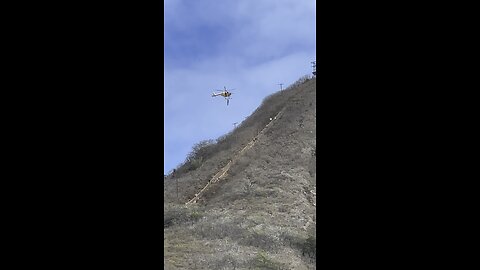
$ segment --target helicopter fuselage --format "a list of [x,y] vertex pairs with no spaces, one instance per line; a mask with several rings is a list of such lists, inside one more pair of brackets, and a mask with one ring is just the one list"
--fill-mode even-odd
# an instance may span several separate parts
[[213,92],[212,97],[218,96],[222,96],[226,98],[231,96],[232,93],[231,93],[227,91],[223,91],[225,92],[218,93],[214,93]]

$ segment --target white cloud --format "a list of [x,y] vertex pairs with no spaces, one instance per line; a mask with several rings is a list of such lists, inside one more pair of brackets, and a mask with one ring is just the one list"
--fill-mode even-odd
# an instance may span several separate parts
[[[240,122],[257,108],[265,97],[279,89],[278,83],[283,83],[285,88],[302,76],[311,72],[310,61],[315,60],[315,1],[289,0],[261,0],[225,1],[199,0],[194,2],[177,0],[165,0],[165,27],[167,42],[172,46],[184,46],[185,51],[175,56],[166,55],[164,91],[165,105],[165,131],[165,171],[169,170],[183,161],[193,145],[203,139],[215,139],[232,129],[234,122]],[[211,98],[212,89],[220,89],[224,86],[236,89],[228,107],[221,97]],[[202,46],[216,48],[213,52],[201,50]],[[192,53],[196,51],[209,52],[201,57]],[[192,31],[206,28],[205,32],[188,32]],[[181,33],[182,40],[175,39]]]

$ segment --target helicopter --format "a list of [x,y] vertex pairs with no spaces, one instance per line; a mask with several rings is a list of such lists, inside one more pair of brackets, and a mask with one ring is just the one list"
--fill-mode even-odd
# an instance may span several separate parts
[[[226,99],[227,103],[227,107],[229,103],[229,101],[231,98],[232,92],[229,92],[224,85],[224,90],[215,90],[216,91],[219,93],[217,93],[213,92],[211,97],[222,96]],[[235,89],[230,89],[233,90]],[[218,91],[221,91],[219,92]]]

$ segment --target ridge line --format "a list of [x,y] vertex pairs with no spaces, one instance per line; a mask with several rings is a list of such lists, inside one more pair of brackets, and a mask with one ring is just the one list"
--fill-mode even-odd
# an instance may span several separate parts
[[[247,150],[252,148],[255,144],[259,137],[263,135],[271,126],[275,121],[276,123],[277,118],[280,119],[281,114],[284,112],[289,104],[289,101],[297,95],[293,94],[289,97],[288,97],[283,107],[261,131],[257,133],[249,143],[244,147],[236,154],[234,156],[229,162],[216,173],[200,191],[196,193],[194,197],[185,203],[185,207],[195,203],[200,199],[200,195],[206,191],[211,184],[219,182],[225,175],[236,160]],[[307,91],[302,89],[300,90]]]

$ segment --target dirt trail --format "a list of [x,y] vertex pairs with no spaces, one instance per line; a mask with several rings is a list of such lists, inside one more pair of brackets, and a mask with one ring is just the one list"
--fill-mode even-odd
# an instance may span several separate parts
[[275,122],[280,119],[282,114],[286,110],[287,105],[286,104],[259,133],[244,147],[222,168],[215,174],[212,178],[192,199],[188,201],[185,205],[188,206],[195,203],[199,200],[201,195],[206,191],[211,184],[216,183],[226,176],[227,173],[231,166],[241,157],[244,152],[253,147],[258,140],[273,124]]
[[261,131],[249,141],[249,143],[244,147],[223,167],[218,171],[200,191],[196,193],[194,197],[184,204],[187,206],[191,205],[197,202],[200,198],[208,189],[210,185],[218,182],[225,177],[227,173],[231,167],[244,153],[246,151],[252,148],[255,144],[264,134],[276,121],[280,119],[283,113],[289,105],[291,101],[296,101],[294,99],[297,95],[301,95],[300,91],[299,93],[294,94],[288,98],[283,107]]

